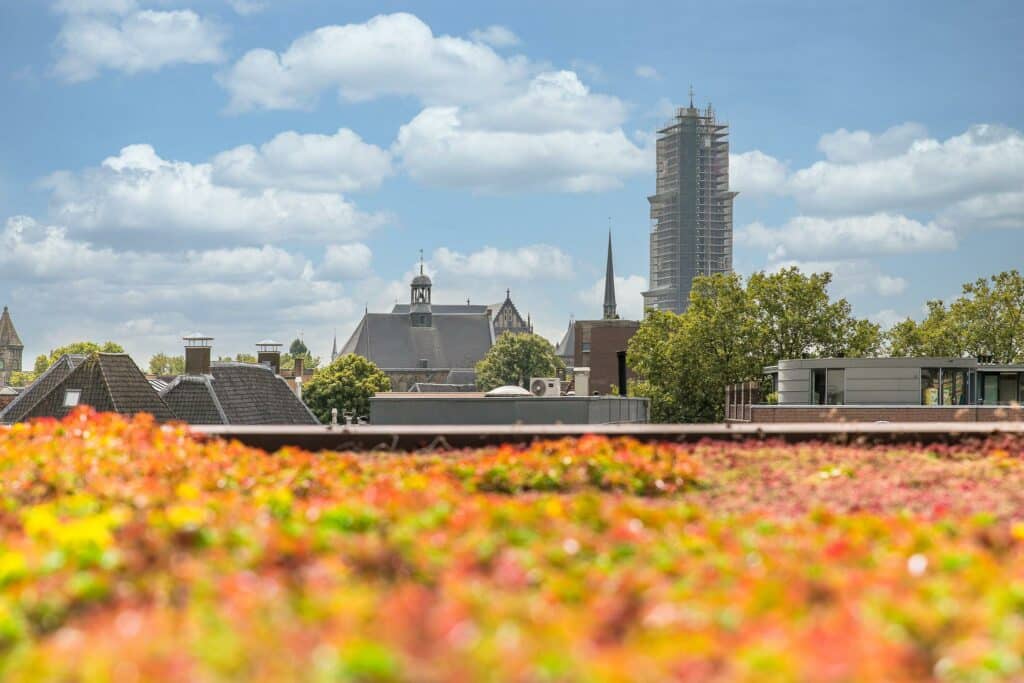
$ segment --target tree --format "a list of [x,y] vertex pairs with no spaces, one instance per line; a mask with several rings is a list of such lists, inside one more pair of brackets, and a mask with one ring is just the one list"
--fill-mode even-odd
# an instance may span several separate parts
[[10,374],[8,384],[13,387],[25,387],[34,382],[37,377],[36,373],[29,371],[15,371]]
[[[304,368],[310,370],[315,370],[319,368],[321,361],[319,357],[312,356],[307,350],[305,353],[300,354],[304,360]],[[281,358],[281,369],[289,370],[294,368],[295,362],[295,356],[290,353],[284,353]]]
[[305,344],[300,338],[295,338],[290,345],[288,353],[294,356],[302,354],[305,355],[309,354],[309,350]]
[[37,357],[34,369],[37,374],[44,372],[55,362],[65,355],[71,355],[75,354],[88,355],[95,353],[125,353],[124,348],[118,344],[111,341],[107,341],[101,344],[95,342],[81,341],[71,343],[52,350],[48,357],[41,356]]
[[485,356],[476,366],[476,381],[478,388],[486,391],[502,385],[517,385],[526,388],[531,377],[552,377],[564,365],[555,353],[554,347],[545,339],[539,335],[526,333],[520,334],[507,333],[500,336]]
[[163,353],[158,353],[150,358],[149,365],[149,373],[162,376],[179,375],[185,373],[185,361],[184,356],[169,356]]
[[324,368],[317,371],[303,389],[303,398],[310,409],[320,421],[326,423],[331,420],[331,408],[337,408],[340,414],[344,412],[352,412],[358,416],[369,416],[369,399],[377,392],[391,391],[391,382],[387,375],[369,360],[354,354],[345,354]]
[[784,358],[872,355],[880,350],[882,338],[879,326],[852,316],[850,304],[844,299],[832,302],[826,290],[832,279],[828,274],[805,275],[793,267],[772,274],[754,273],[746,283],[736,274],[720,274],[694,279],[686,312],[680,315],[650,311],[629,344],[627,362],[641,379],[633,385],[632,394],[651,398],[653,420],[661,422],[702,422],[723,420],[724,391],[727,384],[760,377],[763,367]]
[[965,352],[964,332],[950,315],[950,311],[941,300],[927,301],[928,315],[919,323],[910,318],[895,324],[886,334],[888,353],[893,356],[902,357],[961,357]]

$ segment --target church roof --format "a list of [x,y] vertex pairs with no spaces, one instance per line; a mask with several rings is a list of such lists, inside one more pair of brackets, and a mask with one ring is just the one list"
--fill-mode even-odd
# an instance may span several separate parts
[[489,315],[486,311],[479,313],[447,313],[444,306],[432,306],[431,327],[413,327],[407,306],[396,306],[393,313],[367,313],[342,349],[341,354],[354,353],[369,359],[379,367],[389,369],[421,367],[421,361],[426,361],[428,368],[473,368],[485,355],[493,343],[493,332]]
[[9,313],[8,307],[4,305],[0,318],[0,347],[23,347],[23,344],[14,326]]
[[603,319],[614,319],[618,318],[616,307],[616,301],[614,279],[613,258],[612,249],[611,233],[609,230],[608,241],[605,286],[603,308]]
[[570,319],[567,330],[556,347],[556,355],[562,358],[573,358],[575,354],[575,324],[574,320]]

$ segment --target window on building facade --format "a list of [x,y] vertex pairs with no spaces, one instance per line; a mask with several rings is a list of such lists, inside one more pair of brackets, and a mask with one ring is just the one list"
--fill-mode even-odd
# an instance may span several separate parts
[[967,374],[966,370],[960,369],[942,369],[942,405],[965,405],[967,402]]
[[1002,404],[1007,404],[1018,401],[1018,379],[1016,373],[1000,373],[998,383],[998,401]]
[[826,371],[823,369],[814,369],[812,372],[812,394],[811,401],[813,405],[824,405],[826,402]]
[[81,397],[81,390],[75,389],[70,389],[66,391],[63,403],[64,407],[74,407],[78,405]]
[[590,342],[582,342],[582,347],[581,349],[583,353],[589,353],[591,349],[591,347]]
[[0,371],[4,370],[5,368],[5,360],[1,358],[0,359]]
[[939,405],[939,388],[940,373],[938,368],[921,368],[921,387],[922,395],[921,399],[922,405]]
[[993,405],[998,404],[999,398],[998,375],[990,374],[981,375],[982,383],[982,389],[981,393],[984,405]]
[[828,405],[843,405],[845,401],[845,369],[841,368],[837,369],[830,369],[827,371],[826,396]]

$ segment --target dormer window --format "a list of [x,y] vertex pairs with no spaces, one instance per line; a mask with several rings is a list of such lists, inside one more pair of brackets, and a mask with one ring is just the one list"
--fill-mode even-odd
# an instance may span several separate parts
[[66,389],[63,405],[65,407],[74,407],[79,405],[81,394],[82,393],[80,389]]

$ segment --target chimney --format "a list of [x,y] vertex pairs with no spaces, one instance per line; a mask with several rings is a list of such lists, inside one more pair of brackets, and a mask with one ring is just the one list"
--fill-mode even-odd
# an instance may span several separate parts
[[270,367],[275,374],[280,374],[281,354],[282,344],[268,339],[257,343],[257,362],[262,365],[266,365]]
[[185,372],[189,375],[206,375],[210,374],[212,338],[198,333],[194,333],[183,337],[185,348]]
[[304,373],[304,357],[301,355],[297,355],[294,359],[294,371],[293,376],[298,382],[303,377]]

